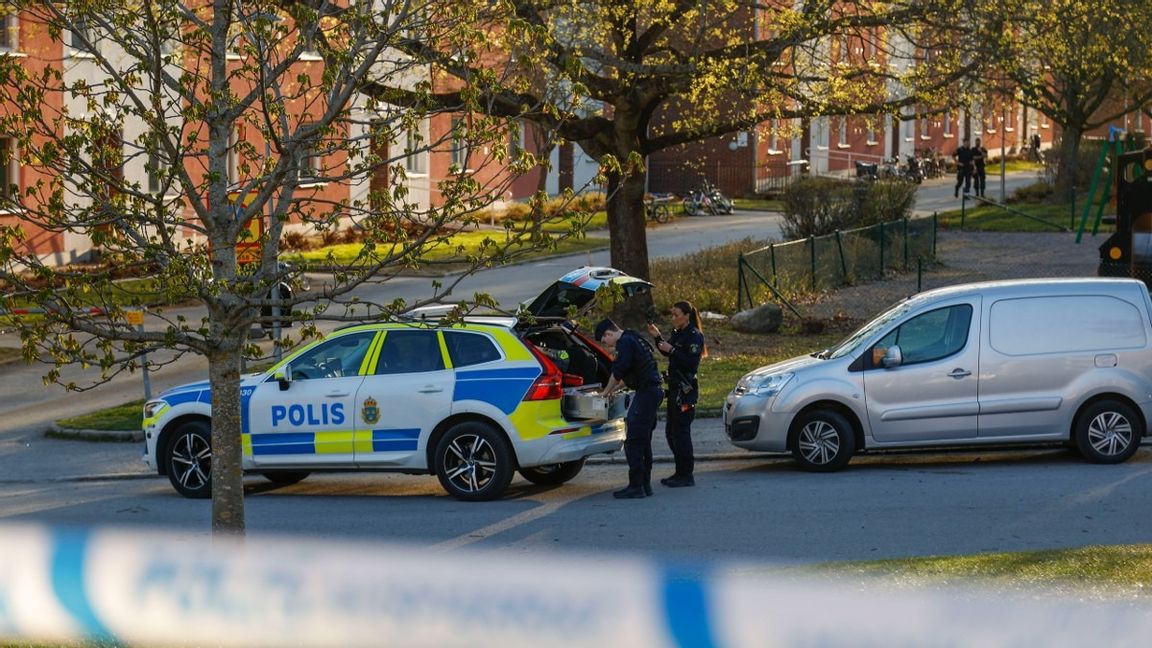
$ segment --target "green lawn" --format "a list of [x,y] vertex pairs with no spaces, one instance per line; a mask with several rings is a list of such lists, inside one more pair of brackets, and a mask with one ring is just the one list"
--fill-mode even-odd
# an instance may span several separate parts
[[812,566],[794,568],[794,572],[854,578],[865,576],[909,586],[935,586],[960,583],[994,589],[1045,591],[1083,598],[1120,598],[1145,597],[1152,593],[1152,544],[1089,546],[1070,549],[911,558],[874,561],[835,562]]
[[138,400],[110,408],[71,418],[61,419],[55,422],[61,427],[79,429],[112,431],[139,430],[142,426],[142,412],[143,400]]
[[[493,253],[490,246],[503,244],[505,235],[501,229],[458,233],[446,243],[431,249],[421,256],[421,261],[435,264],[466,263],[469,257]],[[345,265],[355,262],[363,247],[361,242],[335,245],[310,251],[283,255],[290,261],[301,262],[306,266],[311,264],[326,265],[330,264]],[[557,240],[555,248],[534,250],[518,245],[509,249],[509,253],[520,253],[531,258],[549,254],[570,254],[603,247],[609,243],[607,238],[580,237]],[[377,253],[384,254],[388,250],[380,249]]]
[[953,210],[937,214],[941,228],[974,231],[1017,232],[1056,232],[1073,229],[1078,226],[1081,213],[1078,209],[1074,215],[1070,203],[1009,203],[1006,209],[995,205],[979,204],[970,201],[967,210]]

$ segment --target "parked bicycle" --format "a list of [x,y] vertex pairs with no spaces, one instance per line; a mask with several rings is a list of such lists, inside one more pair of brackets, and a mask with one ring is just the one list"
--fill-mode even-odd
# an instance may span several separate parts
[[717,188],[705,179],[700,187],[691,191],[684,199],[682,204],[684,213],[692,216],[705,215],[731,214],[734,210],[733,201],[722,194]]
[[671,216],[671,203],[675,198],[674,194],[666,193],[659,194],[650,194],[645,197],[644,205],[646,220],[658,223],[667,223]]

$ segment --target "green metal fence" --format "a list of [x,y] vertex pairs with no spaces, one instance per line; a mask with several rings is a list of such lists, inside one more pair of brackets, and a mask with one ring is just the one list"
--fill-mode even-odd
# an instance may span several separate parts
[[881,278],[887,270],[907,270],[918,267],[921,262],[936,260],[937,218],[934,214],[929,218],[904,219],[827,235],[774,244],[739,255],[737,309],[751,307],[757,303],[756,296],[765,290],[799,317],[800,312],[785,298],[784,293],[819,292],[830,288]]

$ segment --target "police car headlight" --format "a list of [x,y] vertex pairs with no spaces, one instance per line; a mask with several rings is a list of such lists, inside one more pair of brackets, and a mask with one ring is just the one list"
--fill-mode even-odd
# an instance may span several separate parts
[[736,392],[760,396],[772,396],[780,392],[794,377],[794,373],[785,373],[781,374],[750,374],[741,379]]
[[143,409],[143,418],[148,419],[152,418],[166,405],[165,401],[159,400],[155,400],[146,402]]

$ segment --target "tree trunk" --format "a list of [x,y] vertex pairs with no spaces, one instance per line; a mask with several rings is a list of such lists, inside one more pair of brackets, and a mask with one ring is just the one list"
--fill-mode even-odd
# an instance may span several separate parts
[[244,340],[227,339],[230,333],[216,339],[225,341],[208,354],[210,384],[212,397],[212,455],[211,470],[212,492],[212,530],[215,535],[243,535],[245,531],[245,520],[242,466],[240,377],[240,361]]
[[610,257],[612,266],[629,274],[646,280],[650,279],[649,257],[646,236],[646,226],[643,206],[644,192],[646,185],[646,174],[642,171],[625,176],[618,173],[610,173],[608,177],[607,194],[607,217],[610,236]]
[[[610,236],[611,266],[639,278],[650,280],[649,258],[646,234],[646,222],[643,203],[646,184],[646,174],[642,171],[629,175],[609,174],[607,213]],[[652,310],[652,296],[647,294],[626,300],[613,309],[612,316],[623,327],[643,332]]]
[[[1066,125],[1061,136],[1059,158],[1054,185],[1055,195],[1063,199],[1071,195],[1076,185],[1079,166],[1079,152],[1082,130],[1076,127],[1071,127]],[[1084,191],[1088,187],[1079,187]]]

